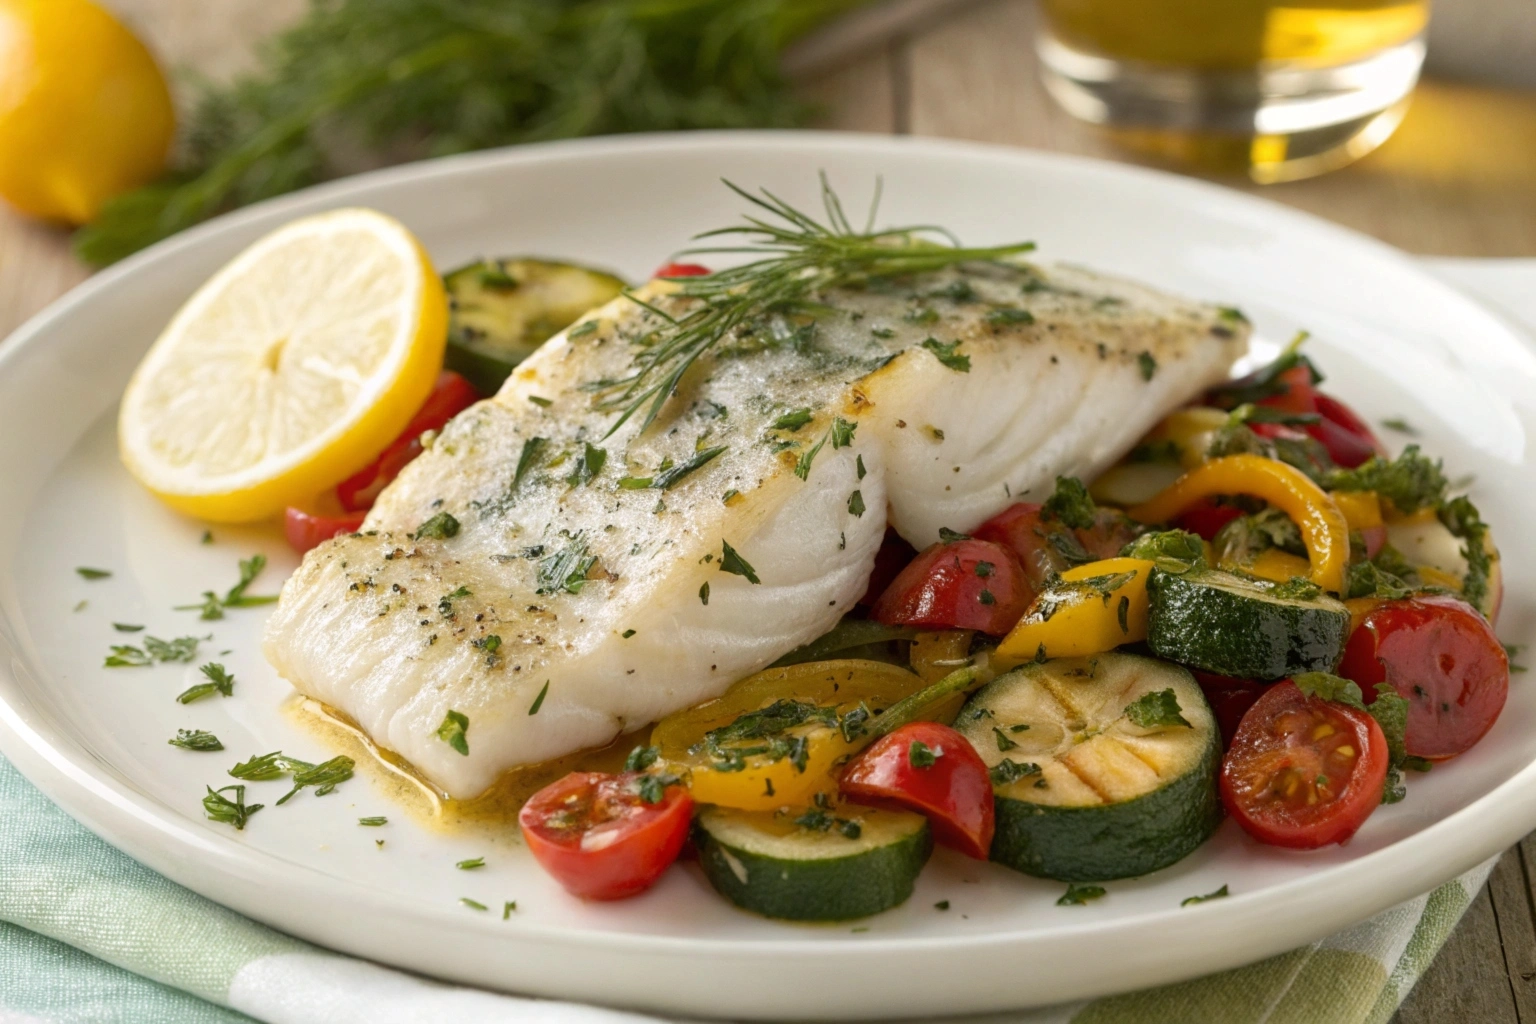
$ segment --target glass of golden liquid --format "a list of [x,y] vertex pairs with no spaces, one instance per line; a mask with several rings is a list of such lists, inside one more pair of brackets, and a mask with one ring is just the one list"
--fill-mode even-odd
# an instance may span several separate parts
[[1037,41],[1046,86],[1055,99],[1073,116],[1104,127],[1121,143],[1167,160],[1221,172],[1241,172],[1262,183],[1294,180],[1336,169],[1371,151],[1393,133],[1404,113],[1424,59],[1429,0],[1042,0],[1047,22]]

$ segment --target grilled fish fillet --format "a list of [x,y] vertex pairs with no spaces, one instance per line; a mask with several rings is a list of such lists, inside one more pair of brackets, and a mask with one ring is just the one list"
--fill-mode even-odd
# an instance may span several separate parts
[[[344,712],[454,798],[476,796],[506,769],[590,747],[706,699],[829,629],[861,597],[888,522],[919,549],[937,540],[941,527],[967,531],[1015,501],[1044,498],[1059,473],[1091,477],[1116,460],[1162,415],[1226,376],[1247,345],[1246,329],[1213,307],[1186,302],[1131,283],[1071,268],[967,264],[920,278],[902,290],[836,290],[821,295],[814,323],[767,315],[729,337],[692,367],[656,422],[641,434],[633,420],[604,440],[615,413],[596,409],[588,383],[623,376],[661,317],[623,297],[589,314],[522,364],[496,397],[464,411],[381,497],[359,533],[312,550],[286,585],[265,634],[266,657],[297,689]],[[467,720],[465,755],[438,733],[451,710]],[[642,296],[676,313],[688,303],[656,282]]]

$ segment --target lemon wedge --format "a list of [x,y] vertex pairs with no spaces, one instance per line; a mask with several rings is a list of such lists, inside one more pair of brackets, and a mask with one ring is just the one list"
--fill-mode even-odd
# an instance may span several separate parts
[[373,210],[343,209],[293,221],[253,244],[204,284],[179,311],[143,359],[125,391],[119,414],[119,447],[123,464],[140,483],[176,510],[216,523],[263,520],[315,496],[364,466],[403,430],[430,391],[442,363],[447,333],[447,301],[441,280],[419,242],[402,224]]

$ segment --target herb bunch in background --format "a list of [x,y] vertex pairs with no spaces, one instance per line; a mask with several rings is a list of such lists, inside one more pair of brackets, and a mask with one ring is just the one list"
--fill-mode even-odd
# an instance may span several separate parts
[[314,0],[306,18],[265,45],[257,71],[226,86],[205,87],[188,119],[179,162],[165,179],[115,199],[75,239],[76,251],[85,261],[102,266],[219,213],[308,185],[338,172],[331,156],[337,142],[395,158],[456,153],[506,144],[625,132],[793,125],[806,115],[780,78],[777,59],[785,44],[827,19],[866,0]]

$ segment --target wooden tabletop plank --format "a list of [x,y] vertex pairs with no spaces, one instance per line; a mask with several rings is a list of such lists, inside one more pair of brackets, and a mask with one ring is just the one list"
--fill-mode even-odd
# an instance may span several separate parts
[[1510,864],[1509,870],[1498,872],[1489,882],[1498,916],[1509,980],[1520,1019],[1528,1024],[1536,1024],[1536,903],[1533,899],[1532,879],[1536,879],[1536,836],[1529,836],[1503,859]]
[[[1520,1021],[1503,958],[1497,921],[1489,888],[1485,887],[1474,900],[1443,949],[1418,983],[1393,1019],[1394,1024],[1447,1024],[1452,1021],[1467,1024],[1516,1024]],[[1505,860],[1517,859],[1507,854]]]

